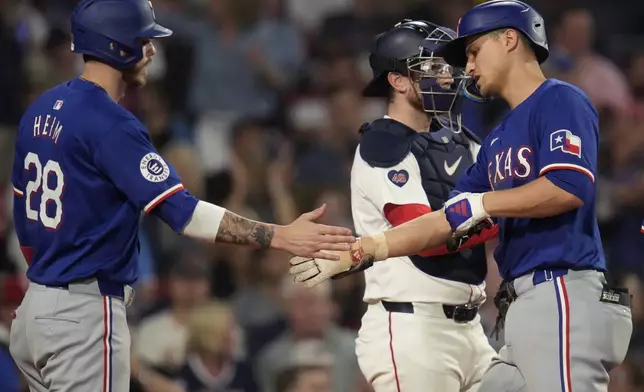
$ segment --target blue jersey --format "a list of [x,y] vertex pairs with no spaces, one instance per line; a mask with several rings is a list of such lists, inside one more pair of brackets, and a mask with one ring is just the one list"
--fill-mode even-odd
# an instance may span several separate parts
[[557,80],[549,79],[524,101],[510,112],[484,141],[475,164],[470,167],[456,186],[457,191],[478,193],[519,187],[543,175],[556,185],[580,198],[584,203],[582,207],[553,217],[536,219],[530,218],[499,218],[499,242],[495,254],[501,276],[506,279],[512,279],[537,269],[556,268],[605,270],[605,260],[595,211],[597,159],[598,153],[598,115],[588,98],[581,90],[569,84]]
[[93,278],[117,284],[132,284],[137,279],[138,234],[141,212],[155,213],[179,233],[190,218],[198,201],[186,192],[173,168],[162,159],[153,146],[144,127],[132,114],[112,100],[104,90],[91,82],[76,79],[45,92],[28,109],[21,120],[17,139],[12,176],[14,195],[14,222],[19,242],[29,265],[27,275],[30,280],[43,285],[64,285],[77,280]]

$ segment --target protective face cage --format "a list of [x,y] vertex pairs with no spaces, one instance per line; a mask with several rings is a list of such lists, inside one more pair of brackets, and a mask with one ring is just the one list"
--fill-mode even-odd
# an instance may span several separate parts
[[445,62],[443,58],[435,56],[434,53],[439,46],[452,40],[454,33],[440,27],[433,30],[421,44],[418,55],[407,59],[407,65],[410,77],[418,86],[424,111],[438,118],[446,118],[450,123],[457,123],[460,131],[460,114],[462,99],[466,94],[463,88],[470,83],[471,78],[466,76],[464,68],[453,67]]

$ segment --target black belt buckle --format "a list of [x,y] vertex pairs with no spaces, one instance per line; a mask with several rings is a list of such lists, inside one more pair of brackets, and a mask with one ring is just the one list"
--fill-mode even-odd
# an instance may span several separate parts
[[455,322],[460,324],[469,322],[473,320],[478,313],[478,306],[471,304],[466,304],[462,305],[443,305],[443,307],[446,317],[453,320]]

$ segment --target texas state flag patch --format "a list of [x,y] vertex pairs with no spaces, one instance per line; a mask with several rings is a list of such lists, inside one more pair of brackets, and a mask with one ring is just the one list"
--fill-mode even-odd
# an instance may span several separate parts
[[392,170],[388,172],[388,176],[389,180],[397,186],[400,187],[404,186],[408,181],[409,177],[408,173],[406,170],[402,169],[403,170]]
[[581,139],[570,131],[566,129],[561,129],[554,132],[550,135],[550,151],[554,151],[559,149],[566,153],[574,155],[581,158]]

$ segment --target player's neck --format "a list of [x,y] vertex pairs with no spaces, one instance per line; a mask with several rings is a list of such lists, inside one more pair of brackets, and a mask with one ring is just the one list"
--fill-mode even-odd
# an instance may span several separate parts
[[431,119],[424,111],[420,111],[407,103],[408,102],[401,103],[394,101],[389,104],[387,115],[388,116],[397,121],[418,132],[428,132]]
[[123,97],[125,90],[125,84],[123,81],[121,72],[105,64],[91,61],[86,63],[81,78],[97,85],[104,89],[113,100],[117,102]]
[[546,79],[537,62],[520,66],[511,67],[511,69],[506,80],[505,88],[500,94],[512,109],[516,108],[519,105],[533,93]]

